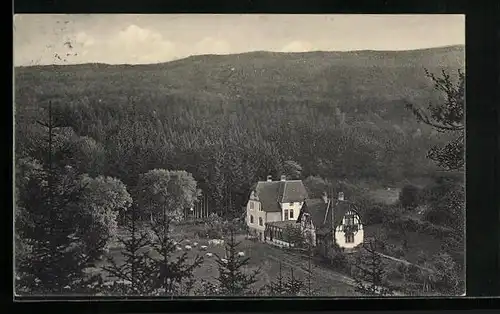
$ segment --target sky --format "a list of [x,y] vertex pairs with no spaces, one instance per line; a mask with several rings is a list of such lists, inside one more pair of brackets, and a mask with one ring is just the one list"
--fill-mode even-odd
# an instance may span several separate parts
[[255,51],[295,52],[318,51],[389,50],[406,50],[455,45],[465,45],[465,15],[275,15],[265,14],[229,15],[173,14],[151,15],[104,14],[55,15],[45,14],[22,14],[14,16],[14,65],[71,64],[95,62],[113,64],[140,64],[164,62],[201,54],[228,54]]

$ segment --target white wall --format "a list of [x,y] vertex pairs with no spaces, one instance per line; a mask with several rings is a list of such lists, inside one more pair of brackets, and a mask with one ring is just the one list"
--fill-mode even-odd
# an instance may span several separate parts
[[300,210],[302,207],[303,202],[296,202],[292,203],[280,203],[282,211],[281,216],[282,217],[281,220],[285,220],[284,211],[285,209],[289,211],[290,213],[290,210],[293,210],[293,218],[290,218],[290,214],[288,214],[288,219],[286,220],[296,220],[300,212]]
[[364,232],[363,228],[361,228],[355,233],[354,234],[354,242],[352,243],[346,243],[345,240],[345,233],[346,232],[342,231],[341,226],[340,226],[336,228],[335,237],[336,242],[339,247],[344,248],[349,248],[347,249],[353,248],[363,243],[364,239]]
[[[263,234],[265,230],[265,226],[266,222],[280,221],[282,217],[280,212],[267,212],[259,210],[261,206],[260,202],[250,200],[247,205],[247,225],[251,231],[255,232],[258,234]],[[250,202],[254,202],[254,208],[250,210]],[[263,222],[262,226],[259,225],[259,218],[262,218]],[[250,217],[252,215],[254,220],[252,224]]]
[[[253,229],[257,231],[261,231],[263,232],[265,228],[266,217],[265,212],[260,210],[261,206],[260,202],[252,200],[250,200],[247,204],[247,226],[251,229]],[[259,218],[263,218],[263,226],[259,226]],[[249,208],[252,201],[254,205],[253,209]],[[253,224],[251,221],[250,216],[253,216]]]

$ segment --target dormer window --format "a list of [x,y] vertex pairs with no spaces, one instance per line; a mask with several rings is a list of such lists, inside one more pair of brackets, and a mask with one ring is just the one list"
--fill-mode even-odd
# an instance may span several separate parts
[[252,201],[250,201],[250,209],[253,210],[254,208],[254,202]]
[[290,206],[294,206],[294,202],[290,202],[289,205]]

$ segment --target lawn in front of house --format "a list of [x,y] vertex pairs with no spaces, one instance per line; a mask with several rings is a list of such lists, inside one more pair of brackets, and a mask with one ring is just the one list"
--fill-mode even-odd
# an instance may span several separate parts
[[[237,235],[236,240],[241,243],[238,247],[238,251],[244,252],[245,256],[250,258],[246,271],[250,272],[257,269],[260,269],[258,280],[254,287],[258,289],[268,284],[278,276],[281,262],[284,277],[289,275],[292,268],[295,276],[306,281],[307,275],[307,261],[296,257],[284,250],[265,243],[255,242],[246,238],[244,235]],[[196,269],[194,273],[196,279],[195,288],[198,287],[202,279],[215,283],[218,272],[218,265],[216,261],[216,254],[224,258],[225,247],[221,245],[213,245],[209,244],[209,239],[199,238],[195,237],[195,227],[188,225],[184,226],[177,226],[173,228],[172,238],[181,244],[183,250],[173,253],[173,259],[186,252],[189,260],[192,261],[197,255],[201,255],[205,258],[202,266]],[[342,276],[329,269],[319,266],[313,266],[311,280],[313,290],[320,296],[350,296],[357,295],[354,291],[352,284],[346,283]],[[122,249],[116,241],[110,248],[107,255],[112,257],[118,264],[123,263],[124,257],[121,252]],[[101,273],[105,278],[109,276],[99,267],[104,265],[106,262],[99,262],[91,271]],[[186,250],[185,245],[190,245],[192,250]],[[202,245],[208,246],[206,250],[201,249]],[[206,253],[213,253],[211,257],[207,256]],[[197,243],[196,248],[193,242]],[[119,232],[123,236],[124,232]]]

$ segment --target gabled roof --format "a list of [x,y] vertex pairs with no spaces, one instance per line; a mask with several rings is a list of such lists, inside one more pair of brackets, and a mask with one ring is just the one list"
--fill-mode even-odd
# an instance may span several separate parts
[[300,222],[304,213],[308,213],[317,231],[328,232],[331,228],[332,216],[331,209],[333,209],[334,221],[334,225],[337,226],[341,224],[343,218],[348,210],[351,210],[360,215],[352,202],[346,200],[342,201],[335,199],[331,200],[326,204],[323,199],[309,199],[304,202],[296,222]]
[[254,188],[256,195],[261,203],[263,211],[271,212],[282,211],[279,203],[300,202],[307,198],[307,192],[301,180],[288,180],[286,181],[259,181]]

